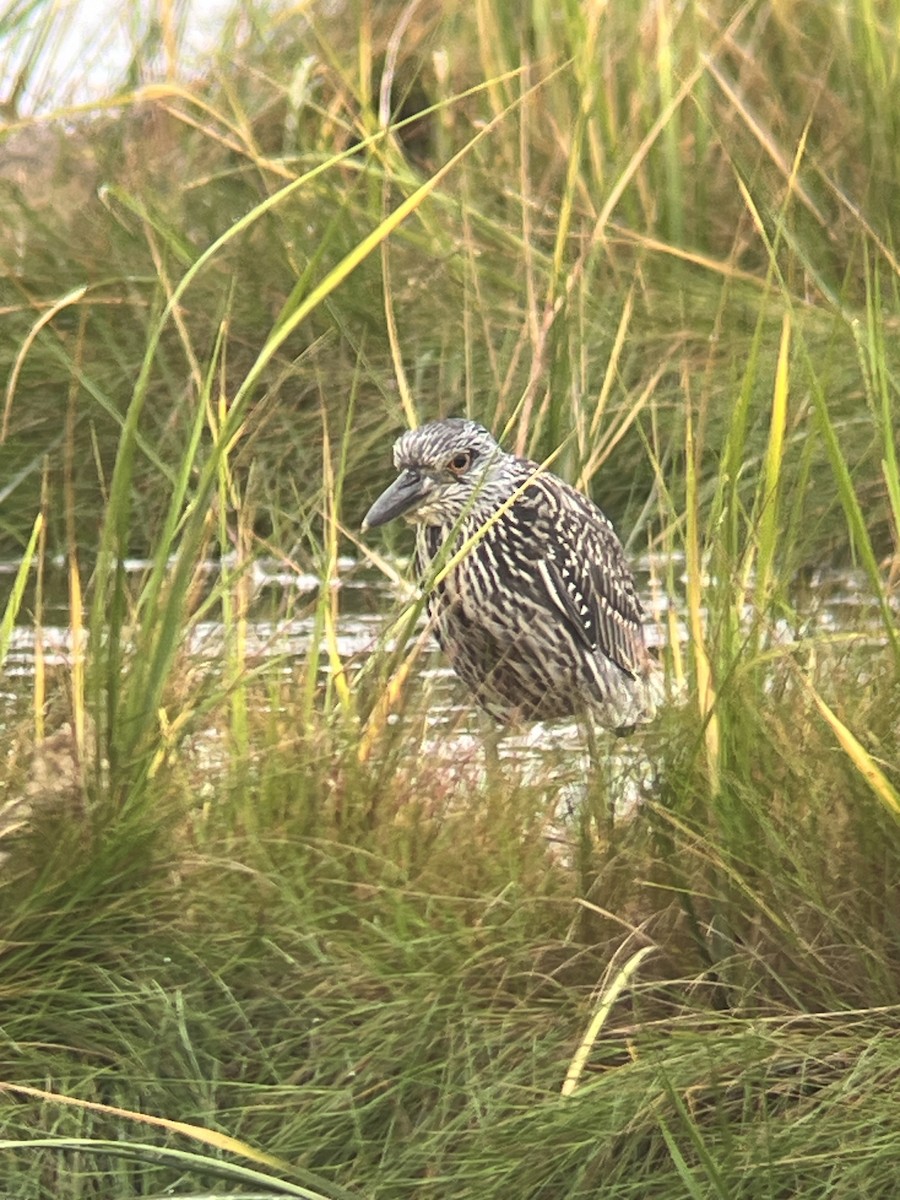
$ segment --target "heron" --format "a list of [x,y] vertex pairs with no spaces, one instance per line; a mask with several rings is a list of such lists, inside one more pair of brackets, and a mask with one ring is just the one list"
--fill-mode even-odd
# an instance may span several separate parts
[[645,643],[643,611],[623,548],[610,521],[590,498],[535,462],[504,451],[486,427],[470,419],[445,418],[403,432],[392,449],[397,476],[368,510],[362,529],[378,527],[400,517],[416,525],[417,567],[423,582],[433,577],[426,604],[439,644],[476,703],[504,726],[578,716],[622,735],[651,720],[655,711],[652,682],[654,663]]

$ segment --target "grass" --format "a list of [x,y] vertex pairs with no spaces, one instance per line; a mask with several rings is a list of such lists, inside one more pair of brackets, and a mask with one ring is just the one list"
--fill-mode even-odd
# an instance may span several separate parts
[[[131,13],[135,52],[127,74],[95,105],[40,92],[68,15],[43,4],[0,12],[0,27],[20,74],[7,88],[2,179],[0,550],[21,565],[1,603],[0,659],[8,661],[14,625],[63,604],[73,647],[61,666],[37,649],[29,688],[5,699],[0,832],[0,1181],[4,1197],[183,1196],[434,1197],[890,1197],[895,1188],[900,921],[897,376],[897,5],[793,4],[606,6],[353,6],[352,18],[262,10],[226,20],[215,59],[191,77],[173,8]],[[342,554],[390,574],[385,551],[409,548],[403,532],[360,541],[358,521],[387,472],[390,439],[407,421],[464,410],[593,492],[632,541],[669,565],[654,584],[671,636],[662,656],[674,700],[637,742],[657,781],[634,820],[609,822],[610,766],[600,762],[562,844],[546,835],[566,752],[548,749],[537,776],[515,762],[485,779],[464,754],[434,755],[412,637],[415,606],[392,615],[374,653],[345,657],[339,635],[347,594],[330,585],[271,614],[308,623],[312,648],[299,666],[252,656],[253,564],[262,555],[336,583]],[[816,607],[820,574],[853,568],[867,607],[864,628],[829,626]],[[221,652],[199,663],[190,640],[207,620],[221,624]],[[63,596],[47,594],[54,562],[63,561]]]

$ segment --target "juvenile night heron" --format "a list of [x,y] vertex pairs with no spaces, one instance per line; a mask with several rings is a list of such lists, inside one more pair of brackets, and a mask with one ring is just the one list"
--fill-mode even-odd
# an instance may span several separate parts
[[369,509],[362,528],[377,527],[401,516],[416,524],[419,573],[426,579],[436,558],[445,564],[467,543],[465,553],[427,594],[428,610],[442,649],[478,704],[503,723],[581,716],[621,733],[653,718],[650,679],[652,663],[645,646],[641,605],[620,543],[610,522],[591,500],[533,462],[505,452],[486,429],[469,419],[437,420],[402,434],[394,445],[394,462],[400,474]]

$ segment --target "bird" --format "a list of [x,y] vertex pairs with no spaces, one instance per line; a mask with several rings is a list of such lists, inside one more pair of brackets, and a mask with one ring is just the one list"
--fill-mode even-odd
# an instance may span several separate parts
[[427,610],[440,646],[476,703],[502,725],[585,717],[599,727],[624,734],[654,718],[653,663],[644,638],[643,611],[626,557],[612,524],[590,498],[533,461],[504,451],[489,431],[474,420],[450,416],[404,431],[392,447],[397,477],[374,502],[363,520],[363,530],[382,526],[401,516],[416,526],[417,570],[427,590]]

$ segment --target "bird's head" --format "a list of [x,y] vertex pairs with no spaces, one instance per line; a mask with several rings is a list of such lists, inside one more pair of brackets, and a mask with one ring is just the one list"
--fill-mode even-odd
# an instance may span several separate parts
[[400,474],[372,505],[363,522],[364,529],[383,525],[400,516],[411,522],[433,525],[452,525],[472,502],[473,496],[484,492],[502,473],[504,460],[510,460],[487,430],[472,420],[449,418],[431,422],[402,434],[394,444],[394,462]]

